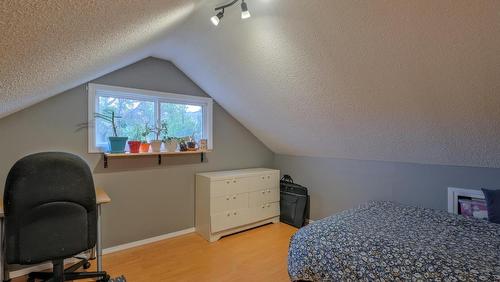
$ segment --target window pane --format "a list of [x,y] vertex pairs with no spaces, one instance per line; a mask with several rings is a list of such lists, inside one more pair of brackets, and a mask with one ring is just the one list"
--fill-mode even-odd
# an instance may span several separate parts
[[[129,140],[139,140],[143,138],[141,134],[147,122],[151,126],[155,124],[154,111],[155,102],[111,97],[98,97],[98,110],[97,112],[108,115],[114,110],[116,116],[121,116],[121,118],[117,119],[117,132],[118,136],[125,136],[129,138]],[[109,136],[113,136],[113,132],[111,124],[101,119],[96,118],[96,143],[98,147],[107,144]]]
[[165,103],[161,103],[160,108],[161,120],[167,122],[168,130],[168,136],[173,137],[179,137],[194,136],[195,141],[199,141],[203,136],[203,110],[202,106],[196,105],[183,104]]

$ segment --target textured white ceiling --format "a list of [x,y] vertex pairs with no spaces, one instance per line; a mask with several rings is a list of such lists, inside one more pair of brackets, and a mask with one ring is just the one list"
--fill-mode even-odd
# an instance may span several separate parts
[[500,167],[500,1],[440,0],[407,1],[393,0],[353,1],[313,0],[247,0],[253,18],[240,21],[238,7],[228,9],[220,25],[216,29],[209,21],[214,6],[223,0],[191,1],[187,0],[155,1],[48,1],[19,1],[0,1],[0,95],[0,117],[100,75],[149,55],[170,59],[276,153],[345,158],[490,167]]
[[125,0],[119,1],[85,0],[53,0],[49,1],[15,0],[13,1],[0,1],[0,118],[51,96],[145,57],[150,53],[149,46],[157,40],[165,37],[168,29],[180,22],[194,10],[196,0],[155,0],[143,1]]
[[500,1],[440,0],[408,1],[248,0],[252,19],[240,21],[238,8],[227,11],[219,26],[214,28],[209,22],[213,6],[201,7],[162,44],[156,50],[155,55],[172,60],[195,81],[276,153],[313,156],[489,167],[500,167]]

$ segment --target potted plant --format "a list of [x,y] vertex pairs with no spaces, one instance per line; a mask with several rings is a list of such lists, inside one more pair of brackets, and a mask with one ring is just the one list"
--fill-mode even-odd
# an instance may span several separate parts
[[164,140],[167,152],[175,152],[177,150],[178,140],[176,137],[167,137],[166,140]]
[[141,140],[141,130],[139,126],[135,124],[131,138],[130,142],[129,140],[128,142],[130,153],[139,153],[141,144],[140,138]]
[[94,113],[94,118],[98,118],[110,123],[112,126],[113,132],[113,136],[109,136],[108,138],[109,144],[109,149],[110,153],[123,153],[125,152],[125,148],[128,137],[122,137],[118,136],[117,131],[117,119],[121,118],[120,116],[116,116],[114,111],[110,111],[109,115],[104,114],[100,113]]
[[140,149],[141,152],[149,152],[150,147],[150,143],[148,142],[147,141],[147,137],[150,133],[149,127],[146,125],[144,129],[141,134],[142,137]]
[[149,152],[150,147],[150,143],[147,142],[147,140],[143,140],[145,139],[141,140],[140,148],[140,152],[145,153]]
[[183,151],[188,151],[188,146],[187,144],[190,139],[190,137],[180,137],[182,138],[178,138],[178,142],[180,151],[185,152]]
[[189,151],[195,151],[197,150],[196,146],[196,142],[195,142],[193,137],[191,136],[187,142],[186,143],[188,152]]
[[162,135],[166,135],[167,133],[167,122],[163,122],[159,125],[154,126],[156,127],[149,127],[147,126],[149,131],[155,134],[156,139],[153,140],[149,143],[151,143],[151,147],[153,152],[159,152],[161,151],[162,139],[160,139],[161,134]]
[[187,145],[184,139],[181,139],[179,142],[179,148],[181,152],[187,151],[188,150]]

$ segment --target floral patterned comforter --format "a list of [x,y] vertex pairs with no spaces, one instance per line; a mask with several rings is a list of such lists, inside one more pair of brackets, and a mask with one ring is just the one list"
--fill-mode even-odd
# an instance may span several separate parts
[[288,258],[288,269],[291,280],[322,281],[422,281],[426,280],[439,281],[500,281],[500,225],[481,220],[468,218],[442,211],[405,206],[389,202],[370,202],[358,208],[348,210],[313,223],[299,230],[291,239]]

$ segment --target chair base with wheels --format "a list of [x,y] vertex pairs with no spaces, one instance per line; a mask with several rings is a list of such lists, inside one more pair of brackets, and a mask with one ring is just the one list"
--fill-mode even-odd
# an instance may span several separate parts
[[90,268],[90,264],[89,260],[84,258],[80,258],[81,260],[77,263],[65,269],[64,270],[64,265],[63,260],[59,260],[53,261],[53,272],[33,272],[29,274],[27,282],[34,282],[38,280],[49,282],[56,282],[69,281],[83,279],[97,279],[98,282],[106,282],[110,280],[110,276],[106,272],[102,271],[94,272],[75,272],[80,268],[86,269]]

